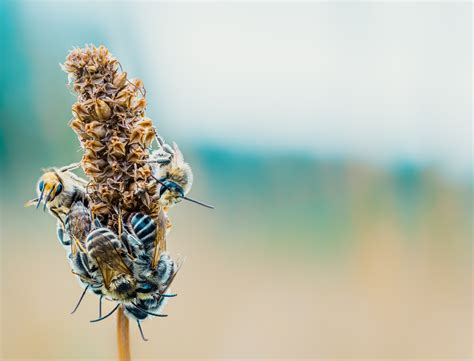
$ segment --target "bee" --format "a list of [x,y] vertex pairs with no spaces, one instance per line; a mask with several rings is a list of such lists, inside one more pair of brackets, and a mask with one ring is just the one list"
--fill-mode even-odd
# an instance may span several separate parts
[[78,308],[83,298],[88,290],[101,297],[99,305],[99,314],[101,313],[102,289],[103,285],[101,281],[97,276],[99,271],[98,268],[90,265],[85,245],[86,238],[93,226],[91,214],[90,210],[84,205],[82,201],[78,201],[73,204],[69,213],[67,214],[64,226],[58,219],[57,224],[57,234],[60,242],[66,250],[67,255],[72,271],[77,277],[84,290],[77,304],[71,313],[74,313]]
[[80,163],[75,163],[61,168],[53,168],[46,171],[40,178],[37,184],[37,191],[38,197],[27,202],[26,206],[36,205],[37,209],[43,202],[43,210],[47,210],[54,216],[64,225],[65,219],[75,201],[80,200],[87,203],[86,193],[85,189],[88,182],[71,172],[71,171],[79,167]]
[[89,265],[97,268],[101,273],[95,275],[96,282],[103,284],[102,293],[113,300],[121,302],[134,299],[136,295],[137,282],[133,276],[133,263],[129,255],[117,235],[105,227],[95,229],[89,233],[85,242],[88,255]]
[[177,296],[176,295],[167,293],[168,290],[181,265],[174,262],[168,253],[162,253],[156,269],[151,268],[142,274],[137,276],[138,280],[137,298],[133,301],[125,304],[125,314],[128,318],[136,320],[142,339],[146,342],[141,326],[141,322],[151,316],[158,317],[165,317],[168,316],[160,313],[166,304],[168,298]]
[[95,229],[87,236],[86,245],[91,263],[96,263],[100,271],[100,277],[95,276],[96,281],[104,285],[102,291],[105,296],[117,302],[116,306],[106,315],[90,322],[100,321],[108,317],[117,310],[120,305],[124,306],[126,316],[136,321],[142,337],[146,342],[140,322],[151,316],[160,317],[168,316],[159,313],[165,305],[167,298],[177,296],[166,293],[179,268],[169,255],[165,252],[161,252],[155,268],[153,264],[153,259],[163,237],[161,230],[166,231],[166,219],[164,213],[160,212],[157,222],[147,215],[140,213],[133,213],[129,215],[124,223],[121,240],[111,231],[104,227]]
[[159,254],[164,251],[165,239],[168,230],[167,223],[167,218],[162,209],[158,214],[156,219],[157,223],[148,215],[140,213],[132,213],[125,222],[126,238],[124,240],[134,257],[135,272],[141,274],[149,268],[156,268],[158,261]]
[[160,184],[159,197],[159,203],[166,208],[172,206],[184,199],[212,209],[214,207],[187,197],[187,195],[191,189],[193,182],[193,173],[189,164],[184,161],[184,157],[177,144],[173,141],[173,149],[160,138],[156,137],[159,144],[160,148],[151,153],[149,163],[156,164],[153,168],[153,178]]

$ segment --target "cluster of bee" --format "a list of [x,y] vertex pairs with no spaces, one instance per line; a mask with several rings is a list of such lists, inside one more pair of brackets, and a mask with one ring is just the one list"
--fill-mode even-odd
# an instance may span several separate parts
[[[185,162],[177,144],[171,147],[158,138],[159,148],[151,152],[149,161],[159,192],[160,211],[155,217],[139,212],[125,212],[120,219],[118,233],[105,226],[106,220],[102,219],[91,211],[89,194],[87,190],[88,181],[74,174],[73,170],[79,167],[80,163],[58,168],[46,170],[39,180],[37,186],[37,198],[30,200],[27,205],[41,206],[57,219],[57,235],[61,244],[66,250],[72,271],[77,277],[84,290],[73,312],[78,308],[87,291],[99,296],[99,318],[90,322],[95,322],[105,319],[122,306],[127,317],[137,321],[141,336],[145,340],[140,322],[151,316],[167,317],[161,313],[167,299],[177,295],[169,293],[170,286],[180,267],[181,262],[176,262],[161,246],[164,242],[169,225],[165,210],[184,199],[209,207],[186,196],[191,187],[193,178],[190,166]],[[103,298],[116,303],[112,311],[103,316],[101,311]]]
[[[136,320],[143,338],[140,322],[150,316],[163,317],[162,310],[168,298],[176,295],[169,293],[169,288],[181,265],[166,252],[166,238],[171,226],[167,215],[169,208],[181,201],[186,200],[210,207],[187,196],[193,181],[193,174],[177,145],[168,145],[159,136],[150,118],[145,116],[146,102],[143,82],[138,79],[127,79],[127,73],[123,71],[117,59],[103,46],[89,45],[83,48],[75,48],[68,55],[62,67],[68,75],[69,85],[78,98],[72,107],[73,119],[68,123],[78,137],[83,153],[81,162],[69,166],[47,170],[40,179],[37,186],[38,197],[28,203],[49,211],[57,220],[57,233],[61,244],[65,247],[72,271],[77,277],[84,290],[74,311],[80,304],[85,294],[90,292],[99,296],[99,317],[94,322],[105,319],[121,306],[128,318]],[[116,303],[115,308],[106,315],[102,317],[101,304],[103,298]],[[88,179],[81,178],[72,171],[81,166]],[[158,146],[152,147],[155,140]]]

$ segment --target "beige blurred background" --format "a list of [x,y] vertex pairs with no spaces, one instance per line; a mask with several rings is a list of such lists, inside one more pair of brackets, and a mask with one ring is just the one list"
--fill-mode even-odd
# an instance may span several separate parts
[[130,74],[143,79],[147,88],[148,112],[167,141],[177,140],[196,174],[192,196],[216,206],[214,212],[191,204],[180,204],[169,213],[174,227],[169,240],[170,252],[187,258],[172,287],[178,296],[167,304],[168,318],[147,320],[142,325],[149,342],[142,342],[135,324],[131,324],[132,353],[135,359],[413,359],[472,360],[472,73],[471,4],[428,3],[225,3],[169,3],[7,2],[0,4],[2,51],[0,104],[1,220],[1,359],[115,359],[115,319],[89,324],[98,314],[98,299],[88,293],[77,313],[69,315],[82,291],[70,271],[63,250],[55,238],[55,222],[49,214],[22,207],[32,195],[42,167],[66,164],[80,159],[79,143],[67,125],[74,98],[65,86],[66,78],[57,65],[73,45],[106,44]]

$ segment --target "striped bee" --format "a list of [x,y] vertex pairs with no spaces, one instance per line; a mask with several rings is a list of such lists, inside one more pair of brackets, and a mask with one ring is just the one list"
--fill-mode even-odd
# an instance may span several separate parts
[[[101,297],[100,301],[102,300],[102,289],[103,285],[98,277],[98,268],[91,265],[85,247],[86,238],[93,226],[91,214],[90,210],[84,205],[82,201],[78,201],[73,204],[69,213],[67,214],[64,226],[59,220],[57,223],[57,234],[60,242],[66,250],[67,255],[72,271],[78,278],[84,290],[75,308],[71,313],[75,312],[79,306],[86,292],[90,290],[97,295]],[[100,315],[101,304],[100,302],[99,309]]]
[[139,275],[150,268],[155,269],[158,262],[159,254],[164,251],[166,234],[168,230],[167,223],[167,217],[161,209],[157,216],[157,224],[150,216],[140,213],[132,213],[128,218],[126,222],[126,238],[124,240],[134,257],[135,272]]
[[193,175],[192,170],[189,164],[185,162],[182,154],[176,143],[173,143],[173,149],[166,147],[167,151],[172,151],[169,163],[155,167],[155,172],[154,176],[158,179],[161,186],[159,193],[160,197],[160,203],[164,206],[171,206],[181,201],[189,192],[192,186],[193,180]]
[[120,302],[133,300],[136,296],[137,283],[133,275],[133,264],[130,255],[126,250],[118,236],[107,228],[103,227],[92,230],[87,237],[86,242],[87,253],[90,265],[99,269],[101,275],[96,275],[97,281],[103,284],[102,293],[111,299]]
[[139,281],[138,297],[134,300],[125,304],[125,315],[131,319],[136,320],[142,339],[146,342],[141,326],[141,322],[151,316],[158,317],[167,317],[167,315],[160,313],[166,304],[168,298],[177,296],[167,292],[170,286],[179,269],[177,265],[166,252],[160,256],[158,264],[156,276],[151,280]]
[[177,144],[173,142],[173,148],[163,142],[162,138],[156,137],[160,149],[153,151],[150,157],[149,163],[156,164],[153,168],[153,176],[160,185],[159,196],[159,201],[162,206],[167,207],[173,206],[183,200],[187,200],[209,208],[214,208],[214,207],[187,197],[187,195],[191,189],[193,181],[193,173],[189,164],[184,161],[184,157]]
[[36,205],[37,209],[43,202],[43,211],[47,208],[49,212],[59,220],[64,225],[66,217],[70,210],[72,205],[79,199],[87,203],[86,193],[85,189],[88,182],[71,172],[80,166],[79,162],[60,168],[53,168],[46,171],[40,178],[37,184],[37,193],[38,197],[27,202],[26,206]]
[[113,310],[104,316],[92,321],[97,322],[110,316],[120,305],[124,306],[126,317],[136,320],[142,337],[146,342],[140,322],[151,316],[160,317],[167,317],[159,313],[165,305],[167,298],[177,295],[166,293],[178,271],[179,267],[166,252],[160,252],[155,267],[153,263],[166,229],[166,219],[164,213],[160,212],[158,219],[158,225],[150,216],[139,213],[132,213],[124,223],[121,242],[116,235],[108,229],[103,227],[95,229],[87,236],[86,245],[90,264],[96,264],[101,274],[94,277],[99,284],[103,283],[102,292],[105,297],[117,302]]

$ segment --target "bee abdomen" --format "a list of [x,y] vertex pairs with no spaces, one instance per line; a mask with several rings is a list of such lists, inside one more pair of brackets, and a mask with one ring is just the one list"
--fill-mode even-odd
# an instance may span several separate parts
[[126,306],[125,307],[125,314],[130,318],[141,321],[142,320],[146,319],[148,316],[149,315],[145,312],[132,305],[128,305]]
[[65,228],[69,235],[78,240],[82,243],[91,229],[92,223],[91,215],[89,209],[85,207],[82,201],[78,201],[72,205],[72,207],[65,220]]
[[113,232],[106,228],[98,228],[89,233],[86,239],[86,246],[87,250],[91,257],[96,258],[100,258],[107,255],[105,254],[110,251],[112,247],[118,250],[122,245]]
[[163,253],[160,257],[158,264],[157,271],[157,279],[160,284],[166,287],[168,287],[175,272],[175,263],[171,257],[167,253]]
[[76,256],[70,255],[71,265],[74,272],[84,276],[90,278],[90,275],[88,271],[87,267],[84,262],[83,255],[83,253],[79,252],[75,255]]
[[144,246],[147,250],[154,246],[156,235],[156,224],[153,219],[149,216],[141,213],[136,213],[132,215],[130,220],[130,224],[134,233],[138,239]]

